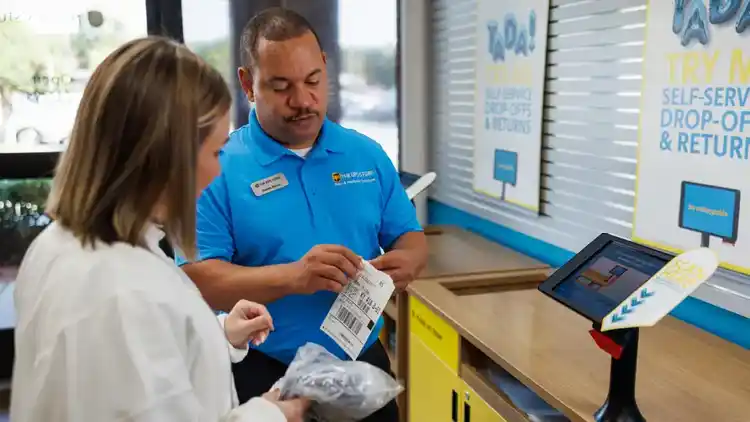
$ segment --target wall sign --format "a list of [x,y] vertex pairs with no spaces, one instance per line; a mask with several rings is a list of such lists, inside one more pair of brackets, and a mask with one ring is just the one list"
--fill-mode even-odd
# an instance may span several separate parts
[[528,0],[523,2],[508,0],[479,0],[478,5],[477,87],[475,119],[474,172],[474,189],[479,192],[537,212],[539,208],[540,190],[542,124],[549,0]]
[[750,0],[678,0],[674,1],[650,1],[647,21],[643,95],[633,238],[638,242],[676,252],[704,246],[716,252],[723,267],[750,275],[750,47]]

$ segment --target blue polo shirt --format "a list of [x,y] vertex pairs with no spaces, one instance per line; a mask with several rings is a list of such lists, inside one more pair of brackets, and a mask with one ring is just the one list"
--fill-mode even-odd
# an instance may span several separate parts
[[[326,120],[316,144],[303,159],[271,138],[262,130],[255,114],[251,112],[249,123],[232,133],[221,157],[222,173],[200,196],[197,208],[197,260],[219,259],[241,265],[253,267],[294,262],[300,259],[313,247],[319,244],[342,244],[367,260],[378,257],[381,247],[387,249],[404,233],[422,230],[417,220],[415,210],[400,182],[396,169],[380,145],[364,135]],[[258,349],[268,355],[288,364],[294,357],[298,348],[308,342],[318,343],[342,359],[348,356],[320,327],[337,295],[331,292],[318,292],[311,295],[289,295],[266,305],[274,320],[275,330]],[[288,182],[287,186],[261,194],[255,184],[282,173]],[[376,340],[382,325],[382,317],[377,323],[363,350],[369,348]],[[178,258],[178,264],[183,264],[185,260]]]

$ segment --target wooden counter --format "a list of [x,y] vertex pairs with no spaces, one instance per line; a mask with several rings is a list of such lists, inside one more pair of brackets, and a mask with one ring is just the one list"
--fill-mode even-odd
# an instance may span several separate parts
[[[551,270],[548,265],[470,232],[454,226],[428,226],[425,230],[427,237],[429,252],[427,264],[418,279],[436,282],[459,282],[465,287],[472,286],[480,287],[488,283],[493,284],[496,279],[505,275],[518,273],[539,274],[547,274]],[[394,297],[385,310],[385,315],[393,321],[398,321],[400,312],[406,310],[398,304],[405,302],[407,295],[403,293]]]
[[[609,356],[597,348],[588,333],[591,323],[529,286],[486,292],[458,292],[449,284],[417,280],[407,291],[454,328],[462,338],[508,372],[573,421],[593,421],[593,414],[605,400],[609,377]],[[654,327],[641,330],[636,395],[640,410],[648,421],[667,422],[750,422],[750,351],[668,316]],[[502,415],[509,421],[518,419]]]
[[[549,269],[548,265],[470,232],[454,226],[433,226],[425,227],[428,242],[429,252],[427,265],[420,275],[419,280],[429,283],[447,283],[466,288],[479,288],[496,283],[499,278],[510,277],[532,278],[538,282],[546,278]],[[404,292],[394,297],[385,309],[386,327],[382,335],[382,342],[389,345],[389,327],[395,327],[396,350],[389,350],[395,374],[404,384],[408,384],[408,295]],[[406,421],[407,404],[403,396],[399,398],[402,415],[402,421]]]
[[548,265],[470,232],[454,226],[430,226],[425,232],[427,236],[429,248],[428,263],[420,275],[420,279],[488,274],[495,274],[508,271],[539,269],[548,269]]
[[[470,232],[454,226],[428,226],[425,230],[427,237],[429,252],[427,264],[417,280],[456,282],[479,286],[492,282],[500,276],[515,272],[543,273],[547,274],[551,269],[548,265]],[[398,297],[397,295],[385,309],[385,314],[394,321],[398,319]]]

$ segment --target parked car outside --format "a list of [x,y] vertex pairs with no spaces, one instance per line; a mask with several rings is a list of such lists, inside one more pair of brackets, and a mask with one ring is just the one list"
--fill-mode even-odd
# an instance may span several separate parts
[[81,91],[72,93],[53,93],[36,96],[30,96],[19,93],[14,94],[13,101],[13,111],[5,125],[4,134],[5,144],[3,150],[18,151],[34,151],[40,149],[59,149],[66,144],[71,130],[82,95]]

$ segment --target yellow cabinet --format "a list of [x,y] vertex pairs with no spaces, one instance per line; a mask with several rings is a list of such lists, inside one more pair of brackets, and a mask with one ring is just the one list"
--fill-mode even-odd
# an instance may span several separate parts
[[410,330],[408,360],[408,422],[507,422],[459,377],[459,358],[460,338],[456,330],[417,299],[410,296]]
[[444,363],[438,357],[418,336],[410,333],[409,360],[408,410],[409,410],[409,422],[458,422],[460,417],[461,403],[461,383],[456,373]]
[[506,420],[491,407],[474,391],[465,383],[462,381],[463,387],[461,391],[463,400],[462,409],[462,413],[463,417],[462,422],[506,422]]
[[412,296],[410,296],[409,304],[410,314],[410,333],[417,336],[430,350],[456,374],[458,373],[459,361],[459,351],[460,345],[458,332],[439,316],[432,311],[424,304]]

